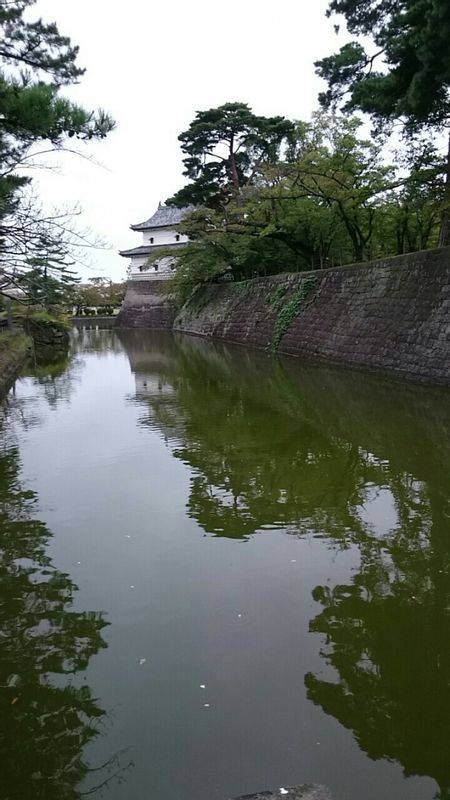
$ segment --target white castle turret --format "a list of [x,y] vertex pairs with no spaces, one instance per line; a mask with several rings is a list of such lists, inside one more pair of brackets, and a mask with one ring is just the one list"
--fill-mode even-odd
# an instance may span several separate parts
[[[144,222],[131,226],[132,230],[141,232],[143,236],[142,244],[134,249],[121,251],[120,255],[129,259],[127,290],[122,307],[116,319],[116,326],[120,328],[134,328],[138,327],[159,330],[171,330],[177,311],[177,303],[172,291],[171,280],[174,276],[175,260],[171,255],[188,244],[188,236],[178,233],[177,227],[192,207],[180,209],[170,206],[160,205],[154,215]],[[160,259],[157,252],[161,252]]]
[[120,251],[121,256],[129,258],[128,280],[167,280],[173,277],[174,265],[174,260],[166,255],[160,259],[156,258],[149,263],[149,257],[160,251],[168,249],[175,251],[179,248],[185,247],[188,242],[188,236],[178,233],[176,229],[184,217],[192,209],[188,208],[181,209],[171,206],[164,206],[160,204],[157,210],[150,218],[144,222],[130,226],[132,230],[142,232],[143,238],[141,246],[128,250]]

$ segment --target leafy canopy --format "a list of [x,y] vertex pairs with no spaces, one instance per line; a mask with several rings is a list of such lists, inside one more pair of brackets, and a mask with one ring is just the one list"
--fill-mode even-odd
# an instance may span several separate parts
[[[393,164],[387,164],[380,143],[361,138],[361,123],[357,118],[323,113],[315,114],[311,122],[292,122],[288,142],[276,159],[264,157],[254,164],[252,178],[224,202],[216,203],[216,196],[206,204],[200,205],[186,217],[180,231],[190,237],[190,245],[177,251],[174,285],[182,301],[200,284],[224,279],[238,281],[258,276],[358,262],[436,245],[443,201],[442,160],[429,140],[415,142],[404,155],[401,151]],[[174,254],[169,250],[158,250],[149,261]]]
[[335,54],[316,62],[317,73],[328,82],[328,90],[320,95],[323,106],[339,102],[346,96],[346,108],[350,110],[359,109],[372,115],[379,121],[402,118],[409,127],[420,125],[443,125],[448,123],[450,116],[450,7],[448,0],[355,0],[331,0],[327,14],[343,14],[350,33],[371,38],[376,48],[372,54],[357,40],[347,43]]
[[237,194],[240,188],[250,182],[254,176],[255,169],[262,160],[275,161],[279,156],[282,145],[289,137],[293,130],[293,123],[280,116],[270,118],[255,115],[246,103],[233,102],[205,111],[199,111],[187,130],[178,136],[184,155],[184,175],[191,181],[167,202],[180,206],[185,206],[190,204],[219,206]]

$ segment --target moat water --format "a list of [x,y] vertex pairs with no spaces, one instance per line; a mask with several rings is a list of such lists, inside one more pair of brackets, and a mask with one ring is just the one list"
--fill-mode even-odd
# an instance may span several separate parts
[[80,800],[88,795],[123,800],[222,800],[242,794],[313,781],[329,785],[336,800],[427,800],[450,797],[450,396],[448,391],[389,381],[380,377],[286,360],[278,361],[265,354],[193,339],[143,333],[75,330],[71,355],[65,364],[37,368],[18,380],[0,410],[0,797],[4,800]]

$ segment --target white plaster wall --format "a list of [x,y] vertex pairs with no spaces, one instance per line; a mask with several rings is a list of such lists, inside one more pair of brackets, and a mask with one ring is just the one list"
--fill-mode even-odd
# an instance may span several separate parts
[[[144,265],[147,259],[147,256],[140,257],[132,257],[128,265],[127,272],[128,278],[134,277],[140,274],[140,267]],[[142,274],[145,275],[145,273]]]
[[[174,276],[174,263],[173,259],[169,257],[158,259],[152,265],[147,265],[148,255],[134,256],[130,260],[127,270],[128,279],[139,280],[166,280]],[[142,232],[143,236],[142,244],[151,248],[152,246],[159,247],[181,244],[186,244],[189,240],[188,236],[177,234],[176,230],[170,227],[165,227]],[[156,263],[159,266],[155,268]]]
[[[160,259],[149,265],[145,265],[149,256],[132,257],[128,270],[128,275],[129,279],[162,280],[166,280],[174,276],[174,259],[168,257]],[[146,267],[141,272],[140,267]],[[158,268],[156,269],[156,264]]]
[[[143,244],[147,245],[164,246],[188,241],[188,237],[177,233],[177,231],[172,228],[160,228],[143,232]],[[153,237],[153,242],[150,241]],[[177,236],[180,238],[177,240]]]

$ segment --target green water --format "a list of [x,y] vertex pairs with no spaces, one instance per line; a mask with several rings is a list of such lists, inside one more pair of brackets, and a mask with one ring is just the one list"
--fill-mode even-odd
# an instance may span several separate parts
[[393,382],[370,375],[312,366],[189,338],[84,330],[75,332],[70,361],[20,378],[0,411],[0,791],[1,800],[66,800],[94,796],[125,800],[212,800],[310,781],[328,784],[337,800],[427,800],[450,797],[450,396],[447,391]]

